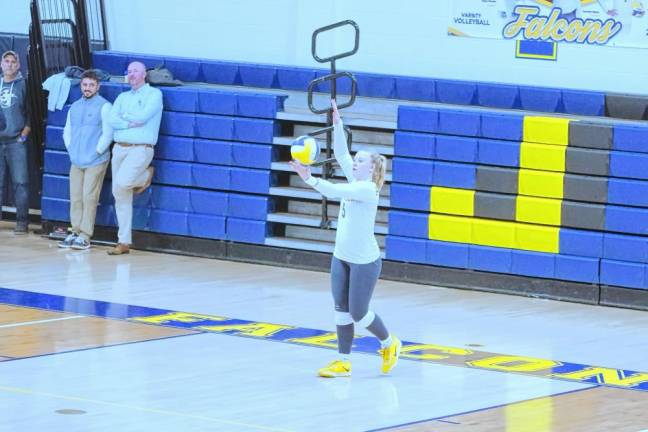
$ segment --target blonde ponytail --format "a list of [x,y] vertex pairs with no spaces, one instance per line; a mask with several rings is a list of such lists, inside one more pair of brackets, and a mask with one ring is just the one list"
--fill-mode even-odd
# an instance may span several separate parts
[[370,153],[371,159],[373,166],[373,173],[372,180],[376,185],[377,189],[380,190],[384,184],[385,178],[387,161],[385,157],[377,153],[373,152]]

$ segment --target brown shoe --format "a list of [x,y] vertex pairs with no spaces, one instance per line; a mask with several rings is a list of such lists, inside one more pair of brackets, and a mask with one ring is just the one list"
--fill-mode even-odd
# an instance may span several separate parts
[[147,179],[144,185],[140,187],[134,188],[133,191],[134,194],[139,194],[146,190],[151,184],[153,178],[154,172],[154,167],[150,166],[147,169],[148,175]]
[[107,251],[108,255],[116,255],[129,254],[130,251],[129,244],[118,243],[117,244],[114,248]]

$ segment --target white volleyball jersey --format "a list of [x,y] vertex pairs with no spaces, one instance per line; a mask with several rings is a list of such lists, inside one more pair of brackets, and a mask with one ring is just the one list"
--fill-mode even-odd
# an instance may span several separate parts
[[366,264],[374,261],[380,257],[380,251],[374,235],[374,229],[379,197],[379,192],[374,182],[370,180],[364,181],[356,181],[353,176],[353,162],[347,148],[346,136],[341,122],[334,127],[334,154],[349,183],[334,183],[318,178],[312,177],[306,182],[327,198],[341,198],[337,224],[337,229],[334,256],[339,259],[353,264]]

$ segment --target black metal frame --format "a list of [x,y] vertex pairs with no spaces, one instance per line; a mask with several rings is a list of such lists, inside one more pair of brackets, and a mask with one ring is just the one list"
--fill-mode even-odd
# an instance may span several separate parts
[[[348,72],[337,72],[336,67],[337,60],[354,55],[358,51],[360,31],[358,26],[353,20],[345,20],[316,29],[312,35],[311,51],[314,59],[320,63],[330,63],[330,74],[313,79],[308,85],[308,106],[312,113],[319,114],[327,113],[327,126],[308,134],[314,137],[326,133],[326,159],[316,162],[312,166],[322,166],[322,178],[327,179],[332,176],[333,170],[332,163],[336,160],[332,157],[332,108],[329,106],[319,109],[313,105],[313,94],[317,86],[330,80],[330,100],[337,100],[337,78],[346,77],[351,80],[351,93],[348,101],[338,105],[338,109],[350,107],[355,102],[357,90],[357,83],[353,74]],[[319,34],[348,25],[352,26],[355,31],[354,46],[351,50],[323,58],[317,56],[317,40]],[[330,221],[328,217],[328,200],[323,196],[322,205],[320,227],[326,229],[330,228]],[[350,150],[352,142],[352,131],[345,126],[347,134],[347,144]]]

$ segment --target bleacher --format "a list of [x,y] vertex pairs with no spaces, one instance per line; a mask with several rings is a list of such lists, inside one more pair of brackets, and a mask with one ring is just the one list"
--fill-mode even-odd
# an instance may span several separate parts
[[[598,285],[642,289],[648,288],[648,170],[643,168],[648,157],[648,127],[637,121],[646,115],[646,97],[502,84],[358,73],[358,100],[352,108],[342,114],[354,131],[354,149],[376,150],[390,158],[388,180],[381,197],[376,232],[385,257],[391,261],[470,270]],[[165,110],[154,162],[156,172],[153,186],[135,200],[134,229],[156,233],[224,240],[330,253],[335,231],[319,229],[321,202],[319,194],[304,185],[287,165],[291,138],[321,127],[326,119],[307,110],[305,90],[312,79],[328,74],[327,70],[109,52],[95,52],[93,64],[118,78],[102,85],[101,93],[110,101],[128,87],[118,81],[131,61],[140,60],[150,67],[163,64],[187,85],[162,88]],[[42,208],[43,220],[67,221],[69,217],[68,175],[69,161],[61,139],[66,109],[48,116]],[[112,227],[116,226],[109,178],[105,181],[96,224]],[[337,92],[348,95],[351,83],[341,79]],[[336,201],[328,202],[335,229]],[[327,95],[317,94],[316,103],[325,107]],[[78,91],[71,93],[68,103],[79,97]],[[326,84],[316,90],[328,92]]]

